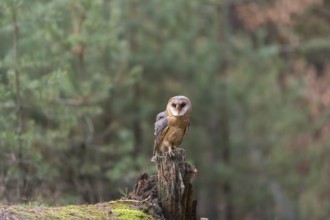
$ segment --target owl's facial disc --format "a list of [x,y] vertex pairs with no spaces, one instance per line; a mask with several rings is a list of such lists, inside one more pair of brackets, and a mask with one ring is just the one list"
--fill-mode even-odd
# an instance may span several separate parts
[[183,116],[187,111],[189,107],[189,105],[186,100],[173,100],[171,104],[170,109],[171,113],[175,116]]

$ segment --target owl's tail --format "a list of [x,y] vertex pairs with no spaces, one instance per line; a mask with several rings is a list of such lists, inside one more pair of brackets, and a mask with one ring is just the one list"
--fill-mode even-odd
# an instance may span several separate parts
[[157,152],[158,154],[158,148],[156,142],[157,141],[154,142],[153,155],[151,159],[151,162],[156,162]]

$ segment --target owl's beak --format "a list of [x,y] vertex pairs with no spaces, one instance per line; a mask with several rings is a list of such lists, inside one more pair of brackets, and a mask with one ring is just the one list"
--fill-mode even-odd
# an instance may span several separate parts
[[175,116],[182,116],[182,112],[181,112],[183,108],[179,105],[177,105],[176,109],[175,107],[176,112]]
[[176,109],[171,113],[175,116],[179,116],[179,113],[180,111]]

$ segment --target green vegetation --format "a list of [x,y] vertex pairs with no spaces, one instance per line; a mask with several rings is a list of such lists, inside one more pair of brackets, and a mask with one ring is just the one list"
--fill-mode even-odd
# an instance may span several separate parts
[[136,219],[136,220],[141,219],[153,219],[153,217],[144,213],[140,208],[139,205],[141,206],[138,201],[112,201],[114,202],[100,203],[93,205],[73,205],[58,207],[51,207],[30,205],[28,206],[19,205],[5,206],[0,206],[1,217],[5,219],[7,218],[10,219],[14,218],[23,219],[47,219],[51,220],[56,219],[56,220],[95,219],[119,219],[123,220]]
[[[256,1],[202,0],[78,0],[0,0],[0,201],[3,205],[40,201],[49,205],[63,205],[92,204],[103,201],[110,201],[120,197],[120,189],[131,189],[138,175],[143,172],[155,172],[154,164],[150,162],[153,145],[153,126],[155,115],[164,109],[169,97],[181,94],[190,97],[193,107],[191,128],[182,145],[187,151],[187,160],[196,166],[199,172],[193,184],[198,202],[198,214],[212,219],[327,219],[329,207],[329,180],[330,164],[328,159],[330,131],[330,43],[329,0],[278,0]],[[92,211],[86,208],[84,215],[90,215]]]

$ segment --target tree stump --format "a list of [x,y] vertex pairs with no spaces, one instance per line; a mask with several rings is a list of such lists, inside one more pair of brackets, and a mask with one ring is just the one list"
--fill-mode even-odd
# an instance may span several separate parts
[[157,175],[149,175],[145,173],[138,177],[133,191],[129,194],[128,199],[133,199],[148,202],[150,207],[152,207],[149,214],[153,215],[155,219],[180,220],[197,220],[197,216],[196,212],[197,202],[194,198],[193,188],[190,182],[191,178],[197,173],[197,169],[193,166],[185,162],[185,150],[178,148],[173,151],[174,156],[171,156],[167,153],[155,156],[154,160],[156,164],[158,172]]
[[197,202],[194,198],[193,190],[190,181],[194,174],[197,173],[197,169],[193,166],[185,162],[185,152],[182,148],[178,148],[172,152],[174,152],[174,157],[167,154],[160,156],[156,156],[156,163],[158,172],[157,179],[157,195],[159,204],[162,209],[164,217],[167,219],[176,220],[196,220],[196,210]]

